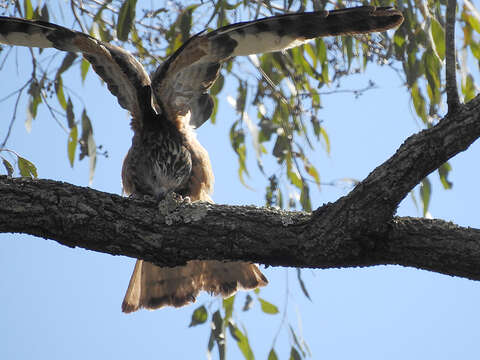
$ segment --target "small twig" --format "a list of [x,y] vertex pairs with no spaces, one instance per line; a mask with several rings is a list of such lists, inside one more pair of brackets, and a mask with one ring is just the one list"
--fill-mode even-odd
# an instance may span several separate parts
[[0,65],[0,71],[2,70],[7,60],[10,53],[13,49],[13,47],[9,47],[9,48],[6,53],[4,58]]
[[[69,134],[69,130],[65,127],[57,117],[55,113],[56,110],[49,104],[47,99],[41,92],[41,96],[43,101],[50,113],[53,118],[56,122],[64,131],[67,135]],[[63,115],[63,113],[59,112],[58,113]]]
[[279,6],[276,6],[273,4],[268,3],[268,5],[263,2],[264,1],[256,0],[252,0],[252,2],[256,3],[262,6],[271,11],[271,9],[275,9],[276,10],[287,14],[290,13],[295,13],[295,12]]
[[[366,86],[362,88],[358,89],[341,89],[328,91],[318,92],[319,95],[330,95],[342,93],[351,93],[358,97],[359,95],[363,94],[363,92],[374,89],[378,89],[378,86],[372,82],[368,82],[370,83]],[[304,93],[299,93],[298,96],[305,97],[311,96],[310,94]]]
[[[160,32],[160,33],[165,35],[166,31],[164,28],[156,26],[145,24],[143,21],[139,20],[135,20],[135,23],[141,25],[142,27]],[[76,4],[77,8],[82,12],[86,14],[92,18],[93,19],[98,15],[89,10],[82,4]],[[106,9],[118,15],[119,11],[119,10],[107,5],[105,8]],[[102,18],[102,21],[106,24],[112,28],[115,28],[115,25],[113,23],[106,20]],[[98,5],[103,6],[103,4],[101,1],[91,0],[94,3]]]
[[456,59],[455,36],[455,27],[456,5],[456,0],[448,0],[446,14],[446,26],[445,24],[446,32],[445,42],[446,54],[446,89],[447,95],[448,113],[456,112],[460,104],[456,79]]
[[31,79],[30,78],[27,82],[18,89],[14,91],[2,98],[0,98],[0,103],[8,99],[13,96],[19,92],[21,92],[25,87],[31,83]]
[[0,148],[4,148],[10,136],[13,125],[16,119],[17,112],[18,106],[22,93],[25,88],[29,83],[28,81],[18,92],[18,94],[14,107],[14,111],[8,128],[7,133],[1,145],[0,144]]
[[83,33],[88,33],[88,32],[81,21],[80,20],[77,14],[76,9],[76,5],[74,1],[75,0],[71,0],[70,3],[71,9],[73,14],[76,21],[79,25]]

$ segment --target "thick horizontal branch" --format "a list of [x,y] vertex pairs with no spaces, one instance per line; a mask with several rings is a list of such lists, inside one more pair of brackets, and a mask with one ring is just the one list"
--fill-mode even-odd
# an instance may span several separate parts
[[398,218],[392,218],[399,203],[418,182],[453,156],[464,150],[480,136],[480,96],[446,116],[436,126],[409,137],[394,155],[376,169],[348,195],[309,214],[251,207],[239,207],[199,203],[178,205],[173,199],[158,204],[153,201],[128,199],[119,196],[48,180],[13,179],[0,176],[0,232],[20,232],[55,240],[69,246],[76,246],[112,254],[144,259],[162,266],[180,265],[191,259],[245,260],[271,265],[319,268],[396,264],[415,267],[480,280],[480,236],[478,230],[460,228],[444,222]]
[[480,269],[480,230],[471,228],[460,227],[452,223],[439,220],[420,219],[404,217],[394,219],[387,246],[391,259],[388,263],[392,263],[398,257],[402,258],[402,265],[420,268],[451,275],[455,275],[480,280],[479,273],[471,270]]
[[396,218],[388,224],[389,229],[383,237],[373,236],[368,230],[364,233],[353,232],[347,227],[339,228],[339,223],[329,221],[333,207],[329,204],[320,209],[321,215],[314,217],[309,214],[252,207],[216,205],[203,203],[179,204],[164,201],[159,204],[149,200],[134,200],[68,184],[47,180],[13,179],[0,175],[0,232],[20,232],[55,240],[67,246],[77,246],[106,253],[144,259],[165,266],[180,265],[191,259],[216,259],[252,261],[272,265],[318,268],[365,266],[380,264],[396,264],[415,267],[480,280],[480,230],[461,228],[443,221],[406,218]]

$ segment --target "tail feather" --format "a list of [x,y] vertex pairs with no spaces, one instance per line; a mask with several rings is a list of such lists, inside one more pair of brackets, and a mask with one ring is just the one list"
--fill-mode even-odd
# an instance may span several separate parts
[[268,281],[256,265],[244,262],[190,261],[184,266],[169,268],[163,268],[138,259],[122,305],[122,312],[129,313],[144,308],[152,310],[168,306],[180,307],[196,301],[197,294],[201,291],[206,291],[214,295],[219,295],[226,297],[233,295],[237,290],[247,290],[267,285]]

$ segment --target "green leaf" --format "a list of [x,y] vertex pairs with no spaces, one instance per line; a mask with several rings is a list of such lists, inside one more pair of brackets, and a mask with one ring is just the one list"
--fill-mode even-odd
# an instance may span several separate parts
[[439,167],[438,171],[442,185],[443,185],[444,189],[451,189],[453,185],[448,179],[448,176],[450,172],[452,169],[451,165],[447,162],[440,166],[440,169]]
[[305,211],[310,212],[312,211],[310,195],[309,194],[309,187],[307,183],[302,180],[302,185],[300,197],[300,204],[302,205],[302,209]]
[[148,51],[144,48],[143,44],[142,39],[138,34],[138,33],[135,27],[133,27],[132,32],[132,41],[134,44],[138,52],[139,58],[143,58],[142,59],[148,54]]
[[476,88],[474,82],[474,80],[471,74],[468,74],[462,82],[462,92],[464,96],[464,102],[466,103],[473,99],[476,95]]
[[[302,348],[302,347],[298,338],[293,329],[291,325],[289,325],[289,328],[295,344],[302,353],[303,357],[304,356],[306,355]],[[295,348],[295,352],[296,351],[298,356],[300,356],[296,350]],[[294,348],[292,345],[292,350],[294,350]]]
[[320,189],[320,179],[319,174],[316,168],[311,164],[305,161],[309,161],[305,158],[304,159],[304,167],[306,171],[315,181],[315,182],[318,186]]
[[74,61],[77,57],[78,56],[77,54],[72,52],[68,52],[64,58],[60,66],[57,71],[55,78],[57,78],[64,72],[69,68],[70,68]]
[[441,99],[440,90],[440,73],[441,65],[440,61],[436,55],[434,54],[432,49],[428,49],[423,55],[423,60],[425,71],[425,77],[426,75],[428,85],[427,90],[430,90],[429,95],[431,103],[435,104],[439,104]]
[[272,314],[272,315],[280,313],[279,312],[278,307],[265,300],[261,298],[258,298],[259,303],[260,301],[262,311],[267,314]]
[[73,104],[69,96],[67,103],[67,107],[66,112],[68,125],[70,129],[75,126],[75,118],[73,110]]
[[238,172],[239,178],[241,182],[244,186],[248,187],[244,179],[243,174],[249,175],[248,171],[246,167],[246,154],[245,135],[242,129],[236,129],[240,122],[236,121],[232,126],[230,130],[230,140],[232,147],[237,154],[238,158],[239,167]]
[[190,321],[189,327],[191,327],[205,323],[207,321],[208,315],[207,309],[203,305],[194,310],[192,314],[191,323]]
[[348,63],[348,69],[350,69],[351,63],[354,56],[353,51],[353,38],[350,36],[342,36],[342,44],[343,48],[347,55]]
[[480,21],[476,19],[478,18],[476,16],[468,14],[468,15],[464,13],[466,19],[469,24],[476,32],[480,34]]
[[0,157],[2,158],[2,162],[7,172],[7,173],[8,176],[12,176],[14,171],[14,169],[10,162],[5,159],[6,158]]
[[320,129],[320,133],[325,143],[325,149],[328,155],[329,153],[330,155],[331,147],[329,137],[324,127],[321,127]]
[[18,166],[20,173],[22,177],[35,178],[37,178],[38,174],[37,175],[37,170],[34,164],[26,159],[22,157],[18,156]]
[[67,104],[64,93],[63,86],[63,81],[61,76],[58,76],[55,81],[55,89],[57,97],[57,98],[62,108],[65,110],[67,109]]
[[299,174],[297,169],[293,167],[292,160],[292,153],[288,151],[286,159],[287,171],[287,176],[291,183],[299,189],[303,189],[303,182]]
[[91,184],[93,180],[93,177],[96,165],[96,146],[95,141],[93,137],[93,131],[92,127],[91,122],[87,114],[85,108],[82,113],[82,134],[80,140],[80,161],[86,156],[88,156],[90,161],[89,176],[89,183]]
[[253,298],[249,295],[251,294],[247,294],[245,298],[245,302],[243,307],[242,310],[243,311],[247,311],[252,307],[253,303]]
[[301,357],[298,351],[292,346],[290,355],[289,360],[301,360]]
[[418,203],[417,201],[414,190],[411,190],[410,193],[412,200],[417,211],[418,213],[419,209]]
[[90,63],[85,59],[83,57],[81,64],[81,76],[82,82],[84,82],[86,78],[86,76],[88,72],[90,67]]
[[27,109],[27,118],[25,124],[27,131],[30,132],[32,125],[32,120],[36,118],[37,114],[38,106],[42,101],[41,93],[41,89],[43,85],[43,80],[39,83],[35,78],[31,83],[28,92],[29,96],[30,94],[29,103]]
[[306,43],[305,45],[304,43],[304,49],[307,53],[312,61],[313,65],[313,69],[317,67],[318,59],[311,44],[310,43]]
[[288,150],[290,146],[290,143],[286,136],[280,135],[278,135],[272,151],[272,153],[279,161],[285,159],[286,155],[288,154]]
[[240,331],[237,326],[230,322],[229,325],[229,329],[232,336],[236,341],[238,347],[246,360],[254,360],[254,355],[252,350],[249,344],[248,336]]
[[126,41],[130,32],[135,19],[135,13],[137,0],[125,0],[122,5],[118,16],[117,31],[117,35],[118,39],[122,41]]
[[[221,316],[220,311],[217,310],[212,316],[212,324],[211,322],[212,330],[212,334],[213,338],[217,345],[220,360],[225,360],[226,354],[225,334],[224,327],[224,322]],[[211,351],[210,343],[209,341],[209,348]],[[213,349],[213,344],[212,347]]]
[[49,14],[47,4],[45,3],[42,8],[40,12],[39,20],[41,20],[47,22],[49,21]]
[[301,275],[301,269],[299,268],[297,268],[297,278],[299,282],[301,289],[305,296],[311,301],[312,301],[306,287]]
[[435,46],[436,51],[439,57],[443,60],[445,57],[445,32],[441,24],[433,17],[431,19],[431,27],[430,29]]
[[321,38],[317,38],[315,41],[317,49],[317,55],[320,62],[323,63],[328,62],[327,55],[327,51],[325,43]]
[[268,356],[267,360],[278,360],[278,357],[274,349],[275,348],[272,348],[269,353]]
[[73,169],[74,164],[75,154],[77,146],[78,136],[78,129],[76,125],[74,125],[70,130],[69,137],[68,135],[67,148],[68,158],[71,166]]
[[431,194],[431,186],[430,182],[428,178],[424,178],[421,183],[420,188],[420,194],[423,206],[423,214],[424,218],[427,215],[428,211]]
[[395,33],[393,38],[394,42],[395,49],[395,53],[398,58],[403,59],[404,49],[404,45],[406,42],[405,34],[403,33],[403,29],[399,28]]
[[214,105],[212,113],[210,117],[210,120],[212,124],[215,124],[216,120],[216,116],[218,111],[218,102],[219,104],[218,97],[216,96],[212,96],[212,98]]
[[235,299],[235,295],[223,299],[223,307],[225,311],[225,321],[226,321],[231,318],[233,312],[233,308]]
[[417,114],[422,120],[426,124],[428,120],[427,116],[425,100],[417,84],[418,83],[415,83],[411,90],[411,95],[415,110]]
[[30,0],[24,0],[24,18],[27,19],[32,19],[34,14],[33,8]]
[[479,43],[475,42],[476,41],[471,41],[470,44],[470,48],[472,53],[477,60],[480,60],[480,47]]
[[210,93],[212,96],[216,96],[223,88],[224,84],[224,77],[221,73],[210,89]]
[[237,89],[236,110],[238,112],[241,114],[245,111],[247,92],[247,89],[246,84],[242,81],[240,81]]
[[194,8],[189,7],[180,15],[180,19],[178,21],[179,28],[182,36],[181,42],[184,43],[190,38],[190,32],[192,25],[192,15]]

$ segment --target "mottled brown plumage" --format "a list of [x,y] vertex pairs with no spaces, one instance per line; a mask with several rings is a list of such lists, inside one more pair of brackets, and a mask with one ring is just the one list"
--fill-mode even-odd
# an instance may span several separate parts
[[[402,13],[389,7],[364,6],[355,8],[284,15],[230,25],[208,33],[203,32],[192,37],[159,67],[151,79],[137,60],[128,52],[121,48],[95,39],[88,35],[45,22],[0,17],[0,43],[36,47],[53,47],[63,51],[81,52],[118,100],[119,104],[131,112],[134,135],[122,169],[122,180],[126,195],[141,196],[148,195],[161,199],[171,191],[188,197],[192,200],[211,201],[214,180],[208,154],[197,140],[193,128],[201,126],[212,114],[213,102],[208,91],[217,78],[222,63],[234,56],[285,50],[321,36],[346,35],[383,31],[399,26],[403,20]],[[201,290],[227,297],[240,289],[251,289],[268,284],[267,280],[255,265],[243,262],[191,261],[184,267],[162,268],[138,259],[122,307],[123,312],[131,312],[141,308],[153,309],[165,306],[182,306],[194,301]]]

